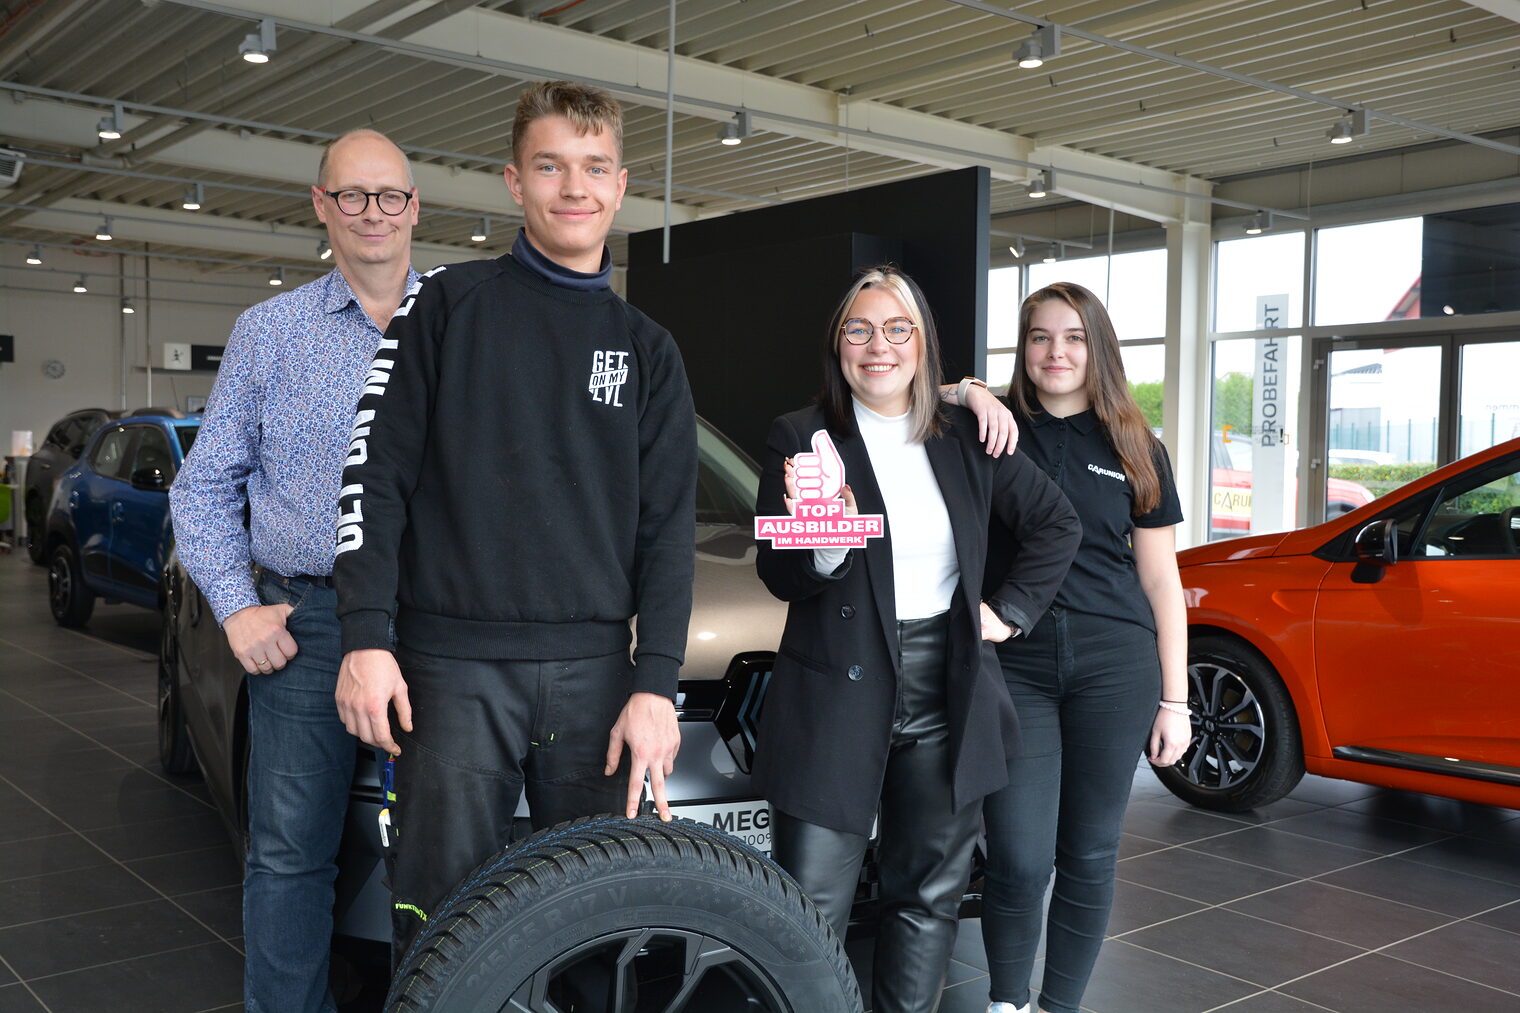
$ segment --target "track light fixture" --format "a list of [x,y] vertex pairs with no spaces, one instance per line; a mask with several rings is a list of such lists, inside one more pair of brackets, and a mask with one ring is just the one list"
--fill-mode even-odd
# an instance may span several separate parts
[[271,273],[268,279],[268,284],[273,287],[279,287],[284,285],[284,267],[277,267]]
[[1058,25],[1053,23],[1036,28],[1017,48],[1014,55],[1020,69],[1036,69],[1042,66],[1046,60],[1060,55],[1060,30]]
[[186,189],[181,205],[184,210],[193,211],[200,210],[204,203],[204,189],[202,183],[194,183]]
[[726,146],[736,146],[752,135],[752,123],[750,111],[741,109],[735,112],[733,120],[723,124],[719,128],[716,135],[718,140]]
[[1366,109],[1351,109],[1346,117],[1336,122],[1326,134],[1331,144],[1346,144],[1368,132],[1369,123]]
[[97,135],[102,140],[115,140],[121,138],[123,131],[123,110],[121,104],[116,104],[109,115],[102,117],[97,126]]
[[136,312],[135,308],[130,299],[123,297],[120,302],[120,310],[123,315],[132,315]]
[[74,284],[72,290],[74,293],[83,294],[88,292],[85,275],[81,274]]
[[319,260],[325,261],[331,258],[332,254],[332,250],[328,241],[325,239],[319,241],[317,252]]
[[1053,186],[1054,171],[1050,170],[1035,175],[1027,185],[1027,197],[1034,199],[1046,198],[1049,188]]
[[470,236],[472,242],[484,242],[489,238],[490,225],[488,217],[482,217],[477,227]]
[[101,241],[110,241],[113,239],[112,230],[112,217],[108,215],[104,215],[94,237]]
[[1043,263],[1049,264],[1055,263],[1064,257],[1064,243],[1058,242],[1053,242],[1049,250],[1043,258]]
[[1021,259],[1025,256],[1026,248],[1021,238],[1015,238],[1013,242],[1008,247],[1010,254],[1017,259]]
[[255,64],[263,64],[269,62],[271,54],[276,51],[275,23],[272,18],[264,18],[260,22],[258,31],[247,35],[240,44],[238,51],[244,61]]
[[39,266],[43,264],[42,251],[40,245],[35,245],[25,258],[25,262],[31,266]]
[[1248,235],[1254,236],[1271,229],[1273,225],[1272,211],[1258,211],[1252,217],[1245,227],[1244,231]]

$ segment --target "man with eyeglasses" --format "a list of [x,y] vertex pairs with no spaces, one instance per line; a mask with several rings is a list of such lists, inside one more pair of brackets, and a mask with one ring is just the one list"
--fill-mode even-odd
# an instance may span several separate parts
[[419,206],[406,156],[393,142],[373,130],[357,130],[332,141],[323,154],[311,193],[317,219],[325,224],[336,267],[322,278],[247,309],[233,328],[197,440],[169,493],[179,556],[225,631],[230,648],[248,674],[249,724],[248,797],[249,845],[244,882],[245,1007],[251,1013],[336,1010],[327,979],[337,856],[357,746],[339,718],[333,697],[341,659],[333,586],[334,520],[356,404],[387,324],[418,275],[410,267],[410,241]]

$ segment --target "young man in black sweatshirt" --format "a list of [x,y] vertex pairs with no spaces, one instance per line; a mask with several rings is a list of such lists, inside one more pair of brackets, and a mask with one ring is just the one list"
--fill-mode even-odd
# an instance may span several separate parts
[[[508,256],[435,269],[409,291],[388,328],[359,403],[340,498],[335,575],[344,654],[336,696],[346,727],[365,741],[396,755],[392,861],[393,955],[398,961],[427,917],[462,877],[506,842],[520,793],[526,789],[535,827],[608,810],[635,815],[646,771],[660,816],[669,818],[663,788],[680,742],[673,703],[687,636],[694,559],[695,415],[682,361],[671,335],[612,293],[606,238],[627,183],[621,163],[621,110],[606,92],[565,81],[534,84],[519,100],[506,182],[527,223]],[[638,637],[631,664],[629,620],[637,613]]]

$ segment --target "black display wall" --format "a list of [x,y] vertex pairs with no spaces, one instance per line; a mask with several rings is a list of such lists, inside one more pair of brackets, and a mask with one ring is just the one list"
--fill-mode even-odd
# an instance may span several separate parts
[[652,230],[629,236],[627,287],[629,301],[672,331],[681,350],[699,412],[759,460],[771,418],[811,401],[818,391],[822,334],[832,310],[859,270],[884,261],[898,264],[922,285],[938,323],[946,379],[957,380],[985,358],[989,190],[988,169],[976,167],[674,226],[671,231],[671,262],[662,264],[662,231]]

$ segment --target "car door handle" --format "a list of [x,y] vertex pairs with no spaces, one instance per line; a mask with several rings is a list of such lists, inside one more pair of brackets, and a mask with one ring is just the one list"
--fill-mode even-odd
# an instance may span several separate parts
[[110,514],[112,521],[119,521],[124,515],[124,507],[122,503],[118,501],[111,504]]

